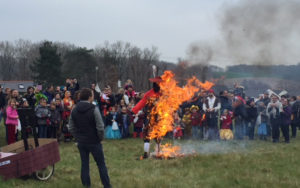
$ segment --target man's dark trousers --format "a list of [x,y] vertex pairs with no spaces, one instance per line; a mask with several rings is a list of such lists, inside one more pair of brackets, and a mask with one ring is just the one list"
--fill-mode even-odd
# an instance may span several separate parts
[[89,171],[89,153],[93,154],[94,159],[96,162],[99,170],[101,181],[105,188],[107,188],[111,187],[110,182],[110,181],[105,163],[103,151],[101,143],[97,144],[88,144],[78,143],[78,148],[80,153],[82,166],[81,167],[81,176],[82,184],[85,186],[91,186]]

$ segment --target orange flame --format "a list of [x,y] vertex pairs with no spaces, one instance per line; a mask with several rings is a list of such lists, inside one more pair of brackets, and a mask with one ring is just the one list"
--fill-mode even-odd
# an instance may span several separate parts
[[167,132],[173,131],[173,123],[174,121],[173,114],[179,107],[182,103],[190,99],[194,96],[195,92],[199,91],[200,88],[205,90],[209,90],[215,84],[207,81],[204,83],[201,82],[194,77],[188,80],[186,85],[182,88],[177,85],[177,81],[174,78],[175,75],[170,71],[165,71],[161,77],[163,81],[159,83],[160,86],[161,96],[151,111],[150,122],[151,126],[151,130],[149,136],[150,139],[160,139],[165,136]]
[[166,144],[161,146],[161,150],[160,151],[155,157],[163,159],[169,159],[177,157],[191,156],[196,154],[196,151],[192,151],[188,153],[185,153],[182,151],[180,146],[171,146],[173,145],[168,143]]
[[165,159],[176,157],[182,156],[185,155],[180,152],[181,148],[178,146],[172,146],[172,145],[167,143],[167,144],[161,146],[160,151],[156,156],[157,157]]

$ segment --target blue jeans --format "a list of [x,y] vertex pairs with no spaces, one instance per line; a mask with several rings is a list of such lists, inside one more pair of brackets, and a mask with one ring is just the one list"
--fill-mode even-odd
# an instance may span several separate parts
[[126,138],[129,137],[129,127],[126,125],[121,126],[123,125],[119,126],[120,132],[122,136],[122,138]]
[[40,125],[39,124],[38,129],[39,138],[47,138],[47,125]]
[[198,139],[199,137],[199,127],[197,126],[192,126],[192,138],[194,139]]
[[254,138],[255,127],[256,121],[254,120],[250,121],[248,121],[247,124],[247,135],[248,135],[250,140],[253,140]]
[[237,118],[236,116],[235,123],[235,139],[242,140],[244,137],[244,129],[245,131],[244,127],[245,127],[244,121],[239,115]]
[[95,160],[99,170],[101,180],[104,187],[107,188],[111,187],[109,178],[105,162],[104,155],[102,148],[102,144],[101,143],[97,144],[88,144],[78,143],[78,148],[80,153],[81,159],[81,180],[83,185],[88,187],[91,185],[89,171],[89,154],[90,152],[93,156],[94,160]]

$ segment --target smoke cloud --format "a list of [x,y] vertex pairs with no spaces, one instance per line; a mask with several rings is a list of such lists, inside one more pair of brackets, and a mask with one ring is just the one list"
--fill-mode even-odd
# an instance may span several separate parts
[[224,8],[221,14],[220,20],[222,37],[223,37],[228,56],[235,64],[258,64],[262,65],[279,64],[294,64],[300,62],[300,18],[300,1],[292,0],[242,0],[235,4],[232,4]]
[[190,45],[187,51],[187,60],[193,65],[197,64],[204,65],[209,65],[211,62],[218,65],[227,64],[253,64],[258,65],[295,64],[300,62],[300,0],[240,0],[235,3],[227,4],[222,7],[217,15],[218,16],[221,38],[215,39],[215,41],[197,42]]
[[187,52],[188,58],[189,63],[190,63],[193,65],[197,64],[204,65],[204,66],[209,65],[209,64],[213,57],[214,53],[214,48],[211,44],[204,42],[195,42],[190,45]]
[[195,142],[191,141],[185,142],[179,142],[175,141],[173,146],[180,146],[181,149],[180,152],[188,155],[191,154],[218,154],[235,153],[246,152],[247,150],[247,144],[244,142],[237,141],[219,142],[212,142],[214,141],[208,142]]

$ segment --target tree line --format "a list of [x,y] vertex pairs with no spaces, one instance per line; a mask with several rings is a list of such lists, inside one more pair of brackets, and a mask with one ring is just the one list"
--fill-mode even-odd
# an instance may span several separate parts
[[113,89],[117,89],[118,79],[123,83],[128,79],[132,79],[137,90],[145,90],[151,87],[148,79],[154,76],[152,67],[156,65],[156,75],[160,74],[167,69],[169,63],[163,62],[159,60],[159,54],[157,48],[154,47],[142,49],[129,43],[119,41],[111,44],[107,42],[92,49],[88,49],[84,47],[79,47],[69,43],[43,41],[34,43],[27,40],[20,40],[13,42],[4,41],[0,42],[0,80],[34,80],[36,84],[49,85],[59,85],[63,84],[67,78],[76,78],[82,86],[88,86],[92,83],[99,83],[100,87],[104,87],[104,85],[110,85]]
[[229,66],[225,69],[211,65],[202,65],[201,62],[191,65],[187,61],[179,59],[177,64],[161,61],[158,50],[154,47],[142,49],[129,43],[120,41],[113,43],[106,42],[91,49],[64,42],[59,42],[45,41],[35,42],[20,39],[14,42],[0,41],[0,80],[34,80],[36,84],[49,85],[64,85],[67,78],[76,78],[82,86],[88,87],[91,83],[98,83],[102,89],[105,85],[110,85],[115,92],[118,87],[118,79],[123,85],[128,78],[134,81],[135,90],[142,91],[148,90],[151,86],[148,79],[154,76],[152,67],[156,66],[157,70],[155,75],[160,75],[166,70],[171,70],[175,72],[176,78],[181,86],[184,84],[187,78],[194,76],[203,81],[222,77],[229,78],[252,77],[274,77],[292,80],[299,81],[300,64],[287,66],[288,65],[235,65]]

